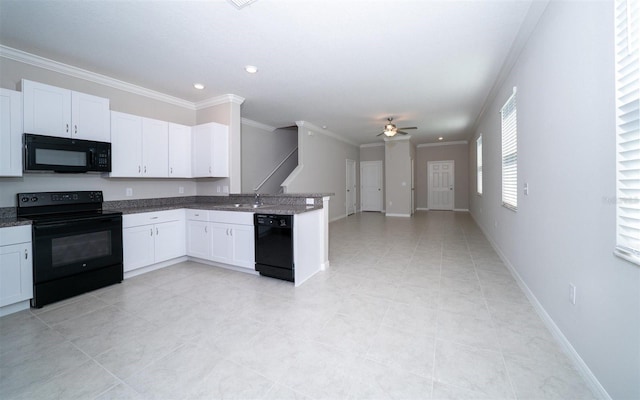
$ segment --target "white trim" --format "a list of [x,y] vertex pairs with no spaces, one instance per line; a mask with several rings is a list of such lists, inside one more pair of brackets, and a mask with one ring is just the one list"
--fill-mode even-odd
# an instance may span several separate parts
[[327,130],[319,127],[309,122],[305,121],[295,121],[296,125],[299,127],[303,127],[311,130],[316,133],[322,134],[324,135],[357,147],[360,146],[352,141],[337,134]]
[[19,302],[0,307],[0,317],[1,317],[25,310],[30,308],[30,300],[26,300]]
[[418,211],[429,211],[429,208],[425,208],[419,207],[415,209]]
[[428,147],[434,147],[452,145],[467,145],[468,143],[467,139],[462,141],[443,142],[435,143],[419,144],[416,146],[417,148]]
[[0,57],[12,60],[66,75],[145,97],[185,108],[191,110],[198,110],[209,107],[222,104],[231,103],[242,104],[245,100],[243,97],[232,94],[226,94],[201,101],[196,103],[139,86],[110,77],[32,54],[6,46],[0,44]]
[[377,147],[385,146],[384,145],[384,143],[370,143],[368,144],[362,144],[358,147],[362,148]]
[[192,110],[196,110],[194,103],[172,96],[145,88],[113,78],[76,67],[65,64],[38,56],[5,46],[0,44],[0,57],[9,59],[62,74],[85,80],[117,89],[182,107]]
[[411,214],[407,214],[393,213],[385,213],[385,216],[388,217],[405,217],[410,218],[411,216]]
[[587,365],[577,352],[570,342],[555,323],[533,293],[528,287],[521,277],[497,244],[484,228],[476,219],[471,212],[471,216],[491,245],[496,253],[507,267],[521,289],[524,293],[539,316],[556,341],[583,378],[594,394],[598,394],[601,399],[612,400],[611,396],[607,392]]
[[277,128],[255,121],[243,117],[242,119],[241,117],[241,124],[242,124],[250,126],[271,132],[275,131]]
[[204,100],[199,102],[193,103],[196,110],[199,110],[223,104],[232,103],[241,105],[245,100],[245,98],[238,96],[234,94],[225,94],[219,96]]
[[454,207],[453,211],[456,212],[469,212],[469,209],[455,209]]

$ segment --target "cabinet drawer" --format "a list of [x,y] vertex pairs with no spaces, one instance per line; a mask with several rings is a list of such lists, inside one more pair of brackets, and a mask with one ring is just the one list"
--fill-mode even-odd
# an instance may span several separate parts
[[188,220],[205,221],[209,221],[209,211],[205,210],[186,209],[186,219]]
[[166,222],[184,219],[184,209],[178,209],[174,210],[170,210],[132,214],[123,215],[123,228]]
[[14,244],[21,243],[31,242],[32,238],[31,233],[31,225],[24,225],[12,227],[0,228],[0,246],[10,245]]

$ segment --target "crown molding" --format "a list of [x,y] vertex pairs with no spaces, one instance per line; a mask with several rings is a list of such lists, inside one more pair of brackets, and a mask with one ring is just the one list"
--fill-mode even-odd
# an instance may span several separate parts
[[469,141],[464,140],[463,141],[459,141],[445,142],[438,143],[418,144],[416,147],[420,148],[425,147],[436,147],[440,146],[457,145],[467,145]]
[[352,141],[330,131],[321,128],[309,122],[305,121],[297,121],[295,122],[298,127],[303,127],[312,130],[316,132],[351,145],[358,147],[359,145]]
[[233,103],[241,105],[246,100],[243,97],[232,94],[223,95],[208,99],[198,102],[194,103],[195,110],[199,110],[210,107],[229,103]]
[[384,146],[384,143],[370,143],[368,144],[364,144],[360,145],[360,148],[380,147]]
[[277,128],[255,121],[245,118],[241,118],[241,123],[250,126],[271,132],[275,131]]
[[131,93],[185,108],[191,110],[197,110],[217,105],[229,103],[233,103],[241,105],[245,100],[243,97],[232,94],[227,94],[219,96],[196,103],[159,92],[103,75],[42,57],[32,54],[0,44],[0,57],[12,60],[65,75],[70,76]]
[[192,110],[196,110],[193,102],[188,101],[172,96],[145,88],[113,78],[86,70],[65,64],[19,50],[2,45],[0,45],[0,57],[9,59],[62,74],[110,87],[164,102]]

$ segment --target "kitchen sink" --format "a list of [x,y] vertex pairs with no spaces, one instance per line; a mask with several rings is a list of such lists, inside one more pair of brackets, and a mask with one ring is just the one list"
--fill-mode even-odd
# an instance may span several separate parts
[[266,205],[258,204],[241,204],[237,203],[232,205],[236,208],[250,208],[255,209],[264,207]]

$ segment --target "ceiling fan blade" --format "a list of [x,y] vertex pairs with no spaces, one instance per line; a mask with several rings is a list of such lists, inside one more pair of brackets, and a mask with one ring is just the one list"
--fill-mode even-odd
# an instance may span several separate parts
[[399,130],[395,132],[398,134],[401,134],[406,135],[409,133],[405,132]]
[[381,133],[375,136],[380,136],[384,134],[384,132]]
[[399,128],[396,129],[400,130],[415,129],[417,129],[417,127],[403,127]]

